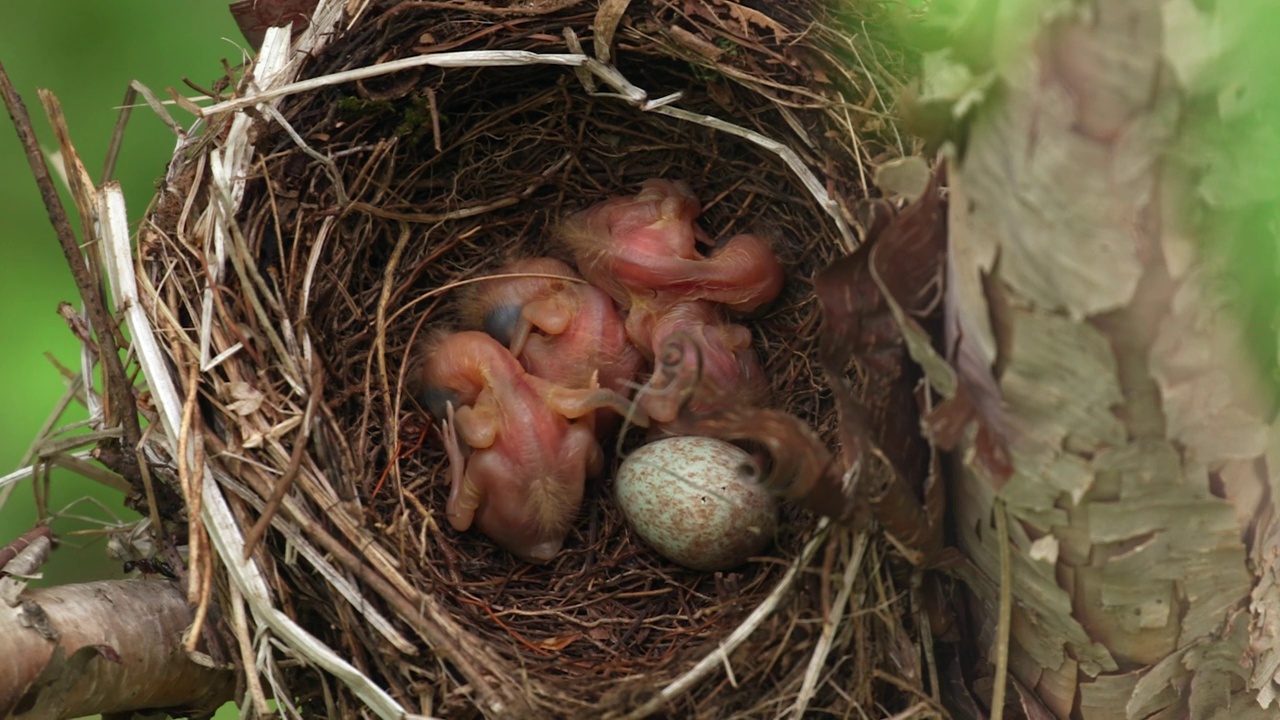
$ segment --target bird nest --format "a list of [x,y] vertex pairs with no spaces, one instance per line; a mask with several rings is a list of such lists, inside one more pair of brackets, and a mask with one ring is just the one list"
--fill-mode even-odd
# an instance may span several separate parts
[[257,623],[279,639],[272,652],[243,653],[249,700],[268,696],[305,717],[410,712],[449,717],[668,717],[880,716],[919,701],[918,639],[880,542],[790,508],[768,557],[728,573],[695,572],[673,565],[638,541],[611,501],[609,480],[592,482],[564,549],[551,562],[535,566],[515,558],[477,532],[456,532],[443,520],[450,479],[438,432],[411,392],[414,349],[427,332],[455,325],[458,289],[510,259],[543,255],[571,259],[553,239],[560,218],[655,177],[685,180],[702,200],[701,226],[718,238],[749,231],[769,239],[789,273],[780,299],[747,323],[771,385],[771,405],[798,416],[834,446],[837,414],[814,359],[821,321],[811,281],[815,272],[856,246],[860,232],[850,208],[869,193],[866,167],[900,154],[878,90],[892,88],[893,57],[862,32],[867,19],[804,3],[534,1],[509,4],[459,1],[366,4],[352,16],[325,2],[291,54],[284,33],[268,33],[256,67],[228,79],[235,92],[204,111],[205,132],[184,142],[140,237],[145,311],[169,360],[195,464],[210,473],[181,469],[187,508],[165,519],[189,522],[191,584],[227,611],[204,629],[244,644]]

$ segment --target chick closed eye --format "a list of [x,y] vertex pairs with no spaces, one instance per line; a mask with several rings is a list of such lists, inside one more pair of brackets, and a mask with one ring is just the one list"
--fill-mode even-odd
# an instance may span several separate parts
[[447,414],[448,405],[452,404],[456,408],[460,403],[460,397],[458,393],[447,388],[433,387],[424,387],[419,390],[415,396],[419,404],[429,412],[435,419],[444,419]]
[[744,327],[726,321],[714,304],[703,301],[692,301],[675,305],[654,322],[651,330],[657,365],[644,394],[639,397],[640,408],[655,422],[671,422],[687,403],[699,409],[730,395],[737,401],[753,403],[763,400],[768,390],[753,348],[750,332]]
[[522,307],[518,305],[501,305],[488,310],[483,316],[481,324],[481,329],[504,346],[510,347],[515,336],[518,324],[521,318]]
[[600,386],[625,395],[642,364],[642,358],[628,340],[618,311],[607,294],[584,282],[566,263],[550,258],[532,258],[511,263],[497,270],[493,279],[480,282],[462,299],[464,321],[471,327],[481,328],[515,353],[527,370],[540,377],[572,388],[589,388],[594,377],[598,377]]

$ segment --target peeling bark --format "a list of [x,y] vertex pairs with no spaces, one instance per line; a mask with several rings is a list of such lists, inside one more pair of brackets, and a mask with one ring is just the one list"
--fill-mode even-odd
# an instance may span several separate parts
[[[1186,208],[1195,196],[1192,178],[1172,157],[1188,94],[1169,67],[1166,13],[1197,12],[1186,3],[1139,0],[1100,4],[1043,17],[1026,28],[998,27],[994,33],[1022,52],[997,53],[998,90],[973,117],[963,158],[952,164],[947,331],[961,386],[1009,453],[1014,472],[1006,478],[992,478],[974,458],[971,440],[954,494],[959,544],[975,565],[968,578],[983,651],[991,651],[996,625],[1001,542],[1013,545],[1010,673],[1059,718],[1262,718],[1276,715],[1280,594],[1276,566],[1280,540],[1274,504],[1280,489],[1280,450],[1274,399],[1247,354],[1239,308],[1232,305],[1223,269],[1197,252]],[[1008,538],[998,537],[991,517],[998,497],[1011,518]]]
[[22,594],[14,605],[0,604],[0,718],[43,719],[71,718],[146,709],[162,709],[176,715],[208,716],[231,697],[235,680],[231,668],[214,669],[197,663],[182,650],[182,635],[192,621],[192,612],[178,588],[164,580],[121,580],[31,590]]

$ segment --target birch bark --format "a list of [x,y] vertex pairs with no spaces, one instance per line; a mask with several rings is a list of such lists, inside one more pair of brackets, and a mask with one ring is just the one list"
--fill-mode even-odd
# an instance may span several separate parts
[[[982,648],[991,652],[997,629],[1001,542],[1012,547],[1010,675],[1054,715],[1065,718],[1276,718],[1280,640],[1280,529],[1275,512],[1280,490],[1280,445],[1273,394],[1246,342],[1242,314],[1255,299],[1234,291],[1231,268],[1211,248],[1209,171],[1187,152],[1187,125],[1205,93],[1214,54],[1227,50],[1219,24],[1187,0],[1133,0],[1090,4],[1004,3],[990,15],[992,62],[981,107],[972,114],[962,156],[952,159],[947,330],[957,372],[987,428],[1009,451],[1013,472],[1000,478],[987,470],[973,442],[962,451],[952,496],[958,540],[976,570],[967,577]],[[1007,510],[1009,535],[999,537],[993,517],[997,501]]]

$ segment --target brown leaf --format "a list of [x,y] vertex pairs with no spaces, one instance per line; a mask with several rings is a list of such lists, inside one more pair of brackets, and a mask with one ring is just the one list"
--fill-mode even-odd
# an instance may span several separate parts
[[877,283],[899,305],[911,315],[917,317],[927,315],[935,304],[940,293],[942,272],[947,240],[946,206],[939,186],[944,170],[939,169],[918,199],[909,204],[889,225],[881,237],[871,244],[871,262]]
[[951,451],[957,447],[970,423],[976,419],[976,411],[965,387],[961,385],[953,397],[933,408],[922,420],[922,426],[927,437],[942,450]]
[[230,5],[230,11],[239,28],[254,49],[259,50],[267,29],[292,23],[292,30],[295,35],[308,27],[310,18],[318,4],[319,0],[241,0]]
[[[823,311],[824,327],[820,341],[820,361],[840,410],[839,434],[846,466],[860,470],[858,495],[866,499],[876,519],[908,558],[919,564],[928,564],[941,548],[940,525],[931,521],[920,500],[920,485],[928,473],[931,451],[921,432],[915,389],[920,376],[907,351],[904,327],[926,340],[928,336],[916,320],[928,321],[936,306],[942,256],[945,249],[945,208],[936,175],[920,198],[887,223],[883,230],[852,254],[835,261],[815,277],[815,292]],[[845,378],[850,363],[857,364],[864,381],[861,396],[855,396]]]
[[993,483],[997,490],[1003,487],[1012,475],[1014,470],[1011,456],[1008,449],[992,430],[988,424],[980,420],[975,440],[975,464]]
[[1006,704],[1007,709],[1011,704],[1016,703],[1016,707],[1027,720],[1052,720],[1058,715],[1049,710],[1038,696],[1036,692],[1026,686],[1011,674],[1010,679],[1010,685],[1014,692]]
[[719,0],[717,3],[727,8],[731,17],[739,23],[745,35],[751,36],[751,26],[755,26],[763,30],[772,31],[775,40],[781,41],[788,33],[785,27],[761,11],[727,0]]

